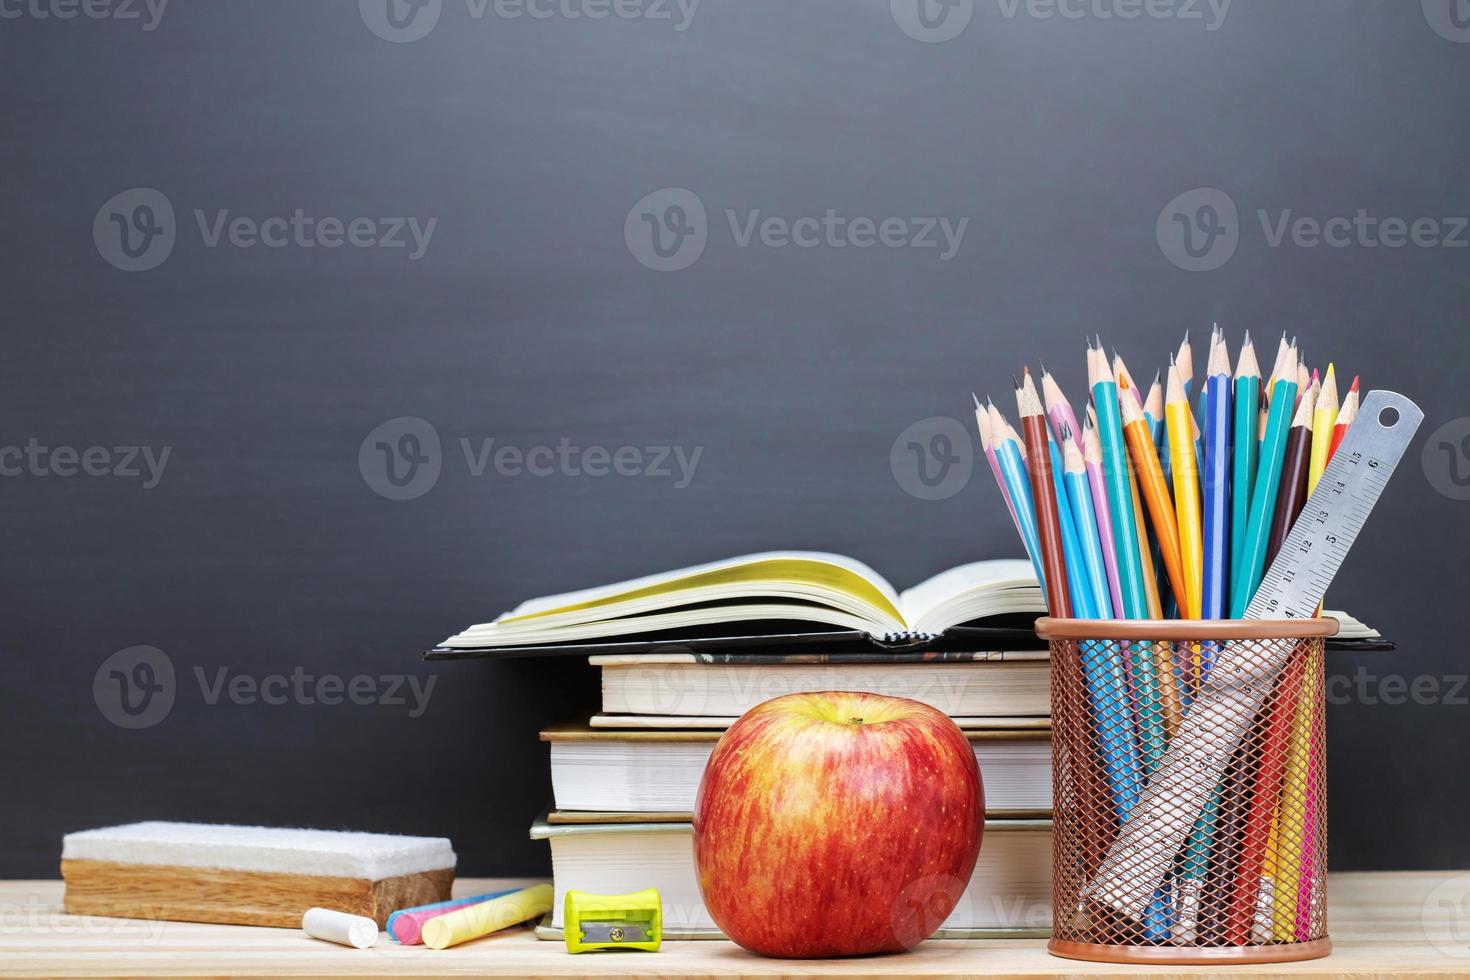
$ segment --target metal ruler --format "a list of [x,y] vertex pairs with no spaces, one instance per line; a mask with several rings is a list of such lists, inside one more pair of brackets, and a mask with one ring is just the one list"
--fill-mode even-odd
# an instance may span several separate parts
[[[1103,861],[1085,896],[1141,921],[1162,885],[1197,818],[1218,784],[1232,754],[1249,730],[1296,645],[1292,640],[1258,642],[1248,657],[1227,642],[1131,814]],[[1358,414],[1264,577],[1245,614],[1246,619],[1311,618],[1424,417],[1422,411],[1406,397],[1390,391],[1370,391]]]

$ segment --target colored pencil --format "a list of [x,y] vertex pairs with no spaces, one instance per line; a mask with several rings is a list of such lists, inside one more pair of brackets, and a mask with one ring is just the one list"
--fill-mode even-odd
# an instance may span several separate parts
[[1315,404],[1312,426],[1312,449],[1308,480],[1308,495],[1314,490],[1324,471],[1331,451],[1333,430],[1337,419],[1339,403],[1334,365],[1330,362],[1320,384],[1320,391]]
[[1123,616],[1134,619],[1147,619],[1147,608],[1144,596],[1141,564],[1139,560],[1138,535],[1129,487],[1129,472],[1119,410],[1119,392],[1101,348],[1089,347],[1089,385],[1093,398],[1104,475],[1107,482],[1109,508],[1112,518]]
[[[1144,420],[1159,459],[1164,481],[1172,496],[1172,479],[1168,453],[1161,373],[1157,372],[1143,403]],[[1162,554],[1157,537],[1153,536],[1150,541],[1149,557],[1155,580],[1165,575]],[[1159,613],[1160,618],[1178,618],[1179,608],[1171,591],[1162,595]]]
[[[1144,592],[1139,531],[1130,486],[1129,471],[1119,409],[1120,395],[1102,348],[1089,346],[1088,358],[1089,378],[1113,521],[1124,617],[1134,619],[1149,618]],[[1138,719],[1142,773],[1146,777],[1162,756],[1165,742],[1158,673],[1147,644],[1129,644],[1130,675]]]
[[[1186,401],[1191,397],[1193,390],[1194,369],[1189,331],[1187,329],[1174,358],[1174,363],[1180,374]],[[1198,442],[1201,433],[1198,425],[1191,421],[1192,434],[1196,444],[1193,451],[1196,456],[1196,472],[1200,473],[1204,467]],[[1218,332],[1218,328],[1212,328],[1211,343],[1212,347]],[[1202,404],[1200,411],[1202,416],[1204,410]],[[1194,417],[1192,410],[1190,416],[1192,421]],[[1204,392],[1202,387],[1201,398],[1203,398]],[[1160,455],[1165,455],[1161,450]]]
[[[1110,611],[1099,613],[1105,617],[1113,616],[1112,610],[1121,608],[1121,596],[1118,590],[1116,563],[1105,489],[1099,489],[1102,484],[1093,485],[1089,479],[1088,490],[1092,496],[1091,507],[1101,538],[1100,542],[1109,588],[1109,600],[1104,608]],[[1052,375],[1043,366],[1041,388],[1044,405],[1056,438],[1060,442],[1062,429],[1070,429],[1076,439],[1084,439],[1083,430],[1071,405]],[[1087,456],[1083,447],[1084,462]],[[1083,536],[1080,527],[1077,535]]]
[[[1321,748],[1314,740],[1309,751],[1306,809],[1306,830],[1303,853],[1302,879],[1297,895],[1296,930],[1298,937],[1304,936],[1309,929],[1314,900],[1320,886],[1322,870],[1316,866],[1317,787]],[[1339,408],[1335,368],[1329,361],[1314,408],[1311,442],[1311,460],[1308,473],[1307,493],[1308,499],[1320,480],[1332,451],[1332,439]],[[1311,701],[1315,710],[1320,710],[1312,690],[1301,695]],[[1313,731],[1322,729],[1319,721]],[[1322,608],[1319,602],[1318,616]]]
[[[1120,823],[1127,820],[1140,792],[1139,762],[1124,666],[1111,644],[1083,642],[1081,648],[1084,674],[1098,727],[1103,760],[1116,814]],[[1102,560],[1099,529],[1096,523],[1085,459],[1074,438],[1071,428],[1064,423],[1062,427],[1063,472],[1078,538],[1082,548],[1095,614],[1104,618],[1111,618],[1110,595]]]
[[1289,347],[1278,360],[1277,369],[1273,371],[1272,393],[1268,424],[1262,442],[1252,494],[1247,529],[1242,548],[1241,564],[1233,573],[1231,593],[1231,618],[1242,618],[1263,574],[1270,529],[1277,498],[1290,421],[1296,398],[1295,352]]
[[1169,583],[1183,608],[1189,605],[1181,562],[1177,520],[1167,487],[1164,482],[1158,456],[1144,422],[1141,406],[1120,395],[1120,409],[1124,433],[1139,482],[1141,496],[1147,507],[1154,533],[1158,538]]
[[1066,577],[1073,617],[1087,619],[1099,616],[1088,577],[1065,478],[1061,447],[1047,430],[1048,453],[1051,464],[1066,570]]
[[1268,566],[1279,550],[1306,500],[1311,454],[1312,420],[1315,403],[1315,390],[1309,385],[1306,392],[1298,399],[1288,434],[1280,478],[1280,484],[1271,526],[1265,560]]
[[1075,528],[1092,600],[1092,605],[1098,618],[1111,618],[1113,613],[1100,536],[1083,451],[1078,445],[1071,426],[1064,423],[1061,428],[1061,445],[1064,479],[1073,514]]
[[[1129,469],[1130,491],[1135,523],[1138,533],[1138,543],[1148,615],[1151,619],[1163,618],[1164,613],[1157,580],[1154,552],[1143,514],[1136,469]],[[1112,363],[1115,381],[1121,399],[1123,391],[1129,392],[1141,411],[1144,405],[1144,393],[1135,385],[1132,376],[1120,355],[1115,350]]]
[[[1124,433],[1138,480],[1139,496],[1148,502],[1155,529],[1171,580],[1180,575],[1177,529],[1172,506],[1165,488],[1157,457],[1139,406],[1125,395],[1120,394],[1120,408]],[[1151,644],[1156,674],[1159,702],[1165,737],[1172,737],[1183,717],[1171,643],[1160,642]]]
[[1198,619],[1202,613],[1203,530],[1199,504],[1199,480],[1195,466],[1190,404],[1176,366],[1170,365],[1166,402],[1169,448],[1174,480],[1174,515],[1177,523],[1176,538],[1179,551],[1179,574],[1182,581],[1182,600],[1180,604],[1185,618]]
[[1022,535],[1020,522],[1007,485],[1001,470],[992,441],[989,414],[976,395],[972,393],[975,404],[975,414],[982,448],[1017,532]]
[[1267,864],[1274,816],[1284,773],[1289,730],[1306,668],[1306,654],[1299,648],[1292,655],[1276,686],[1274,696],[1263,715],[1265,721],[1260,760],[1247,809],[1240,864],[1237,874],[1226,941],[1233,945],[1243,945],[1252,939],[1252,915],[1264,898],[1268,902],[1275,870],[1274,856]]
[[1017,399],[1020,412],[1021,430],[1028,457],[1028,470],[1030,478],[1043,568],[1047,585],[1048,609],[1052,617],[1070,617],[1072,608],[1067,579],[1067,572],[1047,430],[1042,407],[1028,370],[1024,382],[1017,386]]
[[1240,566],[1254,480],[1258,445],[1255,437],[1260,396],[1260,373],[1253,344],[1247,331],[1237,362],[1235,375],[1233,412],[1234,422],[1231,491],[1231,540],[1229,570],[1231,577]]
[[1140,566],[1142,573],[1147,616],[1151,619],[1163,618],[1163,610],[1158,582],[1152,557],[1151,546],[1143,509],[1136,472],[1130,470],[1129,478],[1130,501],[1134,516],[1134,526],[1139,529],[1138,545]]
[[1036,523],[1030,482],[1020,444],[997,407],[992,402],[987,406],[990,422],[991,440],[1015,509],[1023,542],[1044,594],[1046,589],[1046,584]]
[[1339,410],[1336,422],[1334,426],[1329,456],[1336,452],[1350,426],[1355,419],[1359,404],[1359,378],[1355,376]]
[[1200,616],[1209,620],[1225,617],[1229,573],[1231,472],[1230,474],[1232,395],[1228,348],[1222,336],[1206,369],[1206,415],[1202,417],[1205,469],[1201,475],[1203,506],[1203,560]]
[[1107,574],[1112,617],[1125,615],[1119,583],[1114,534],[1107,495],[1107,486],[1103,473],[1101,449],[1096,427],[1095,414],[1089,405],[1084,417],[1082,452],[1092,498],[1104,565]]
[[1277,842],[1272,891],[1272,933],[1277,941],[1290,941],[1295,936],[1297,895],[1301,877],[1304,848],[1306,786],[1309,779],[1309,758],[1314,711],[1312,705],[1315,684],[1310,670],[1303,675],[1299,695],[1294,700],[1283,782],[1276,813]]

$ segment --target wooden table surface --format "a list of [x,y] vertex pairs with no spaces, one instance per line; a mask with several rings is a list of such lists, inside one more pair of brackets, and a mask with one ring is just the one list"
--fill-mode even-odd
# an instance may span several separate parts
[[[271,976],[474,976],[562,977],[598,975],[721,976],[828,975],[1049,977],[1103,974],[1114,976],[1228,976],[1250,973],[1297,977],[1352,976],[1470,977],[1470,872],[1408,872],[1404,873],[1341,873],[1330,876],[1330,924],[1336,952],[1324,959],[1255,969],[1107,966],[1049,957],[1043,940],[930,941],[908,954],[847,960],[787,961],[759,958],[725,942],[667,942],[658,954],[635,953],[567,955],[560,944],[537,940],[523,928],[442,951],[399,946],[381,939],[376,947],[361,951],[314,940],[295,930],[72,916],[61,912],[61,881],[0,882],[0,976],[91,977]],[[456,884],[455,894],[480,894],[520,882],[466,878]]]

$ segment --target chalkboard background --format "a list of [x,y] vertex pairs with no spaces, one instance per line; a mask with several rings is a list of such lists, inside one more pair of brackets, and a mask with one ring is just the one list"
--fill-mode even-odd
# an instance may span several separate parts
[[523,598],[748,551],[799,547],[852,553],[904,586],[949,565],[1020,552],[971,435],[970,391],[1008,397],[1010,372],[1041,357],[1078,394],[1084,334],[1099,332],[1147,378],[1189,327],[1201,356],[1210,321],[1256,334],[1267,362],[1282,330],[1298,335],[1310,361],[1412,395],[1428,413],[1424,428],[1330,597],[1400,641],[1395,655],[1335,655],[1331,669],[1332,864],[1340,869],[1470,866],[1470,842],[1450,817],[1470,808],[1462,574],[1470,528],[1467,363],[1470,31],[1451,1],[1274,3],[970,0],[809,0],[670,1],[270,0],[88,6],[38,0],[0,7],[0,190],[4,199],[0,451],[3,733],[0,875],[54,876],[63,832],[150,817],[448,834],[467,874],[544,872],[548,854],[525,830],[551,793],[539,726],[587,713],[596,703],[595,672],[575,662],[423,664],[421,650]]

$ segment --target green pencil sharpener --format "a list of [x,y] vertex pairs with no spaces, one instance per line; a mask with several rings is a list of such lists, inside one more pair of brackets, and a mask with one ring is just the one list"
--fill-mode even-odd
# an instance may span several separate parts
[[599,895],[573,890],[567,892],[564,903],[564,934],[567,951],[571,954],[622,949],[657,951],[661,943],[662,921],[661,898],[656,888],[620,895]]

